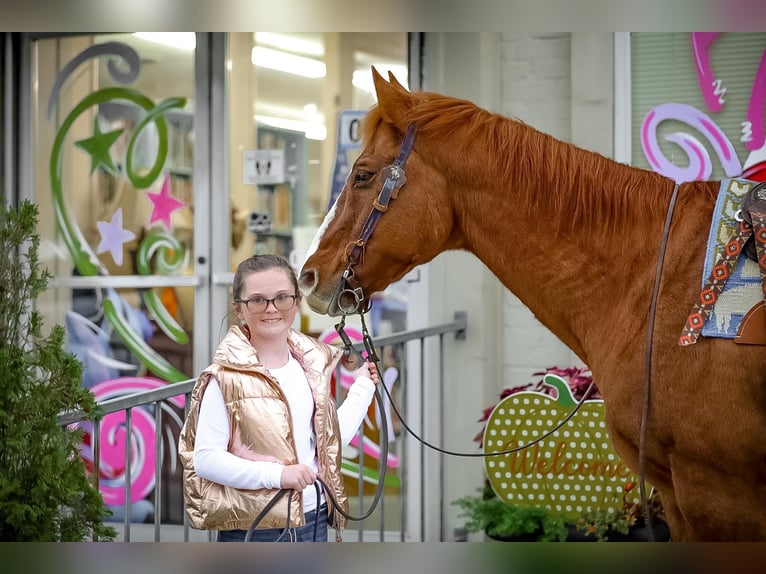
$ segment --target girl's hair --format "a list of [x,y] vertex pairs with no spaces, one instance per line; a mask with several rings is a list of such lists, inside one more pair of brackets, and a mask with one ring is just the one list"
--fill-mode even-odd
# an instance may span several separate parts
[[263,254],[261,255],[254,255],[242,261],[238,266],[234,276],[232,289],[235,300],[240,298],[246,277],[249,273],[254,272],[266,271],[275,268],[283,269],[287,274],[293,284],[295,294],[299,296],[298,281],[295,272],[288,260],[282,256],[274,254]]

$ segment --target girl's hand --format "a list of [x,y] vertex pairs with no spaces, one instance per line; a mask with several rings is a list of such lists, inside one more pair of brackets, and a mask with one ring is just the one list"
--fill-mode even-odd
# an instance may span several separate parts
[[375,363],[371,361],[366,361],[362,366],[353,373],[354,380],[361,376],[365,376],[371,379],[375,385],[380,384],[380,379],[378,373],[377,368]]
[[305,487],[314,483],[316,479],[316,473],[308,466],[304,464],[285,465],[281,475],[280,484],[281,489],[290,489],[298,491],[302,491]]

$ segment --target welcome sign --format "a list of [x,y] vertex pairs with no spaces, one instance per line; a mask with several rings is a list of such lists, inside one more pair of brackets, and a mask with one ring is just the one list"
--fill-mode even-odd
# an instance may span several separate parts
[[[484,457],[486,475],[495,494],[510,505],[546,507],[573,521],[592,509],[621,509],[625,501],[638,502],[640,498],[636,488],[626,492],[626,486],[630,483],[637,484],[637,479],[625,465],[613,448],[605,427],[603,400],[587,400],[570,419],[554,432],[529,447],[514,452]],[[498,403],[488,418],[484,433],[484,452],[489,455],[506,451],[528,444],[545,435],[567,418],[577,404],[566,382],[556,375],[548,374],[543,378],[545,383],[556,388],[558,396],[554,398],[540,392],[528,391],[511,394]]]

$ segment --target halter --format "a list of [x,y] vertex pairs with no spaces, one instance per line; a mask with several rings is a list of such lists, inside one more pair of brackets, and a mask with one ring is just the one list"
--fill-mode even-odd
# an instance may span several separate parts
[[384,168],[380,173],[386,177],[384,183],[362,228],[359,238],[348,245],[346,251],[347,266],[342,275],[341,289],[337,302],[338,306],[344,315],[365,311],[362,305],[366,298],[362,288],[355,278],[354,267],[363,261],[366,244],[373,232],[380,218],[387,211],[390,200],[396,199],[399,189],[407,182],[404,167],[413,147],[416,130],[416,124],[410,124],[407,129],[397,158],[394,163]]

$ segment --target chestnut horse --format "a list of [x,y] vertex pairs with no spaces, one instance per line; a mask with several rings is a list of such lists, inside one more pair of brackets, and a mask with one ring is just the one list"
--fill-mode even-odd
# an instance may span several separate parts
[[[386,80],[372,69],[378,102],[366,115],[363,126],[363,150],[351,169],[343,190],[317,234],[300,274],[301,290],[313,311],[334,316],[342,315],[354,288],[361,302],[445,250],[466,250],[477,256],[538,319],[589,366],[605,402],[607,427],[615,448],[627,465],[659,489],[673,540],[766,540],[766,348],[719,338],[700,338],[696,344],[681,347],[678,341],[690,311],[699,294],[707,236],[720,182],[700,181],[681,184],[674,194],[675,182],[659,173],[632,167],[556,139],[518,121],[486,111],[467,101],[433,93],[407,91],[391,76]],[[654,284],[659,261],[664,262],[656,300]],[[666,243],[664,230],[671,204],[675,204]],[[646,419],[642,417],[646,383],[650,397]],[[406,183],[399,168],[389,167],[396,161],[405,165]],[[652,338],[647,332],[654,316]]]

